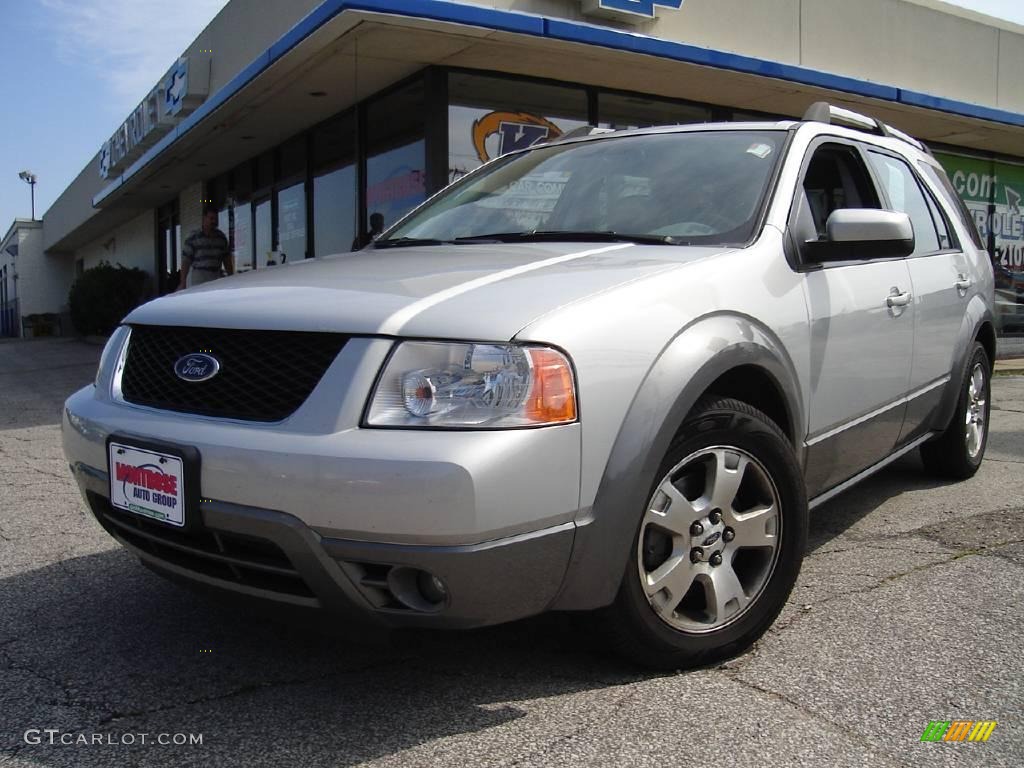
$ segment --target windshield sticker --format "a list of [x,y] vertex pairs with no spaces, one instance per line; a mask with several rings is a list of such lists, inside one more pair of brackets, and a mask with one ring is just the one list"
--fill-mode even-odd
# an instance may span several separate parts
[[751,154],[760,159],[766,159],[771,154],[773,150],[771,145],[764,143],[754,143],[745,151],[750,154]]

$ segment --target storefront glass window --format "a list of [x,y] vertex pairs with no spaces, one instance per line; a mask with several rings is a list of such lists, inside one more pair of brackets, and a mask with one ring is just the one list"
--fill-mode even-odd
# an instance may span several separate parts
[[637,96],[608,93],[600,93],[598,99],[599,126],[607,128],[623,129],[662,125],[688,124],[708,122],[711,118],[710,109],[701,107],[658,100]]
[[989,251],[995,276],[996,326],[1000,336],[1024,336],[1024,203],[1024,166],[971,157],[936,153],[936,157],[945,168],[954,188],[964,201],[973,216],[981,235],[982,242]]
[[277,215],[278,251],[281,255],[278,263],[293,262],[306,258],[306,222],[305,183],[299,183],[278,192]]
[[424,131],[424,119],[426,108],[423,80],[418,80],[371,103],[367,110],[366,126],[367,146],[367,206],[365,226],[369,238],[392,225],[402,216],[426,198],[425,172],[426,162]]
[[451,73],[449,77],[449,181],[455,181],[487,161],[515,149],[525,148],[556,137],[587,124],[587,98],[585,90],[581,89],[463,73]]
[[267,198],[256,203],[254,209],[254,229],[255,257],[257,268],[262,268],[268,265],[272,248],[271,200]]
[[318,176],[313,180],[315,253],[318,257],[351,250],[356,236],[356,174],[354,165],[346,165],[334,171]]
[[233,257],[236,272],[243,272],[253,269],[253,264],[251,210],[251,204],[247,202],[235,205],[233,219],[234,224],[232,240],[233,244]]
[[317,257],[350,251],[357,235],[357,226],[356,127],[355,115],[349,112],[320,126],[313,131],[312,144],[312,160],[314,169],[313,190],[313,203],[314,252]]

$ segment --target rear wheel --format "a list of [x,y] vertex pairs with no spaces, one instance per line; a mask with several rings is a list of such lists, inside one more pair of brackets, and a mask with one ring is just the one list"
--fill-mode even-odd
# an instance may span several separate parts
[[684,668],[711,663],[742,651],[764,633],[781,610],[796,579],[806,543],[807,505],[801,475],[788,440],[768,417],[745,403],[731,399],[703,400],[683,426],[664,459],[632,542],[630,558],[615,601],[602,615],[614,648],[643,665],[661,668]]
[[990,411],[990,376],[991,368],[986,351],[980,343],[976,342],[963,380],[955,414],[952,421],[943,433],[923,445],[920,451],[923,463],[928,471],[938,476],[961,480],[969,478],[975,474],[983,459],[987,442]]

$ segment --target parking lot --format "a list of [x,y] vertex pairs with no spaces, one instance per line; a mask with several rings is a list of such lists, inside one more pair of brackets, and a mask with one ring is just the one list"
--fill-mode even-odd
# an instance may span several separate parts
[[[996,377],[988,456],[976,478],[960,485],[937,482],[924,474],[913,456],[811,514],[810,549],[799,582],[781,618],[751,652],[715,668],[668,675],[641,672],[606,654],[577,617],[551,616],[468,634],[407,633],[392,637],[356,637],[313,621],[292,621],[189,592],[160,579],[115,545],[86,511],[60,452],[59,417],[62,398],[92,378],[100,348],[69,340],[0,342],[0,765],[242,765],[508,766],[1023,765],[1024,750],[1024,377]],[[920,743],[921,732],[931,720],[997,720],[998,725],[987,743]],[[162,734],[202,737],[202,745],[155,744]]]

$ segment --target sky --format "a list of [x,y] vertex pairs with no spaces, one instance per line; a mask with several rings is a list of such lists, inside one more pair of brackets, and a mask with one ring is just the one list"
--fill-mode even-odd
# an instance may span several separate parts
[[15,217],[30,217],[30,189],[17,175],[23,169],[37,174],[35,211],[38,219],[94,156],[98,150],[228,0],[0,0],[0,18],[5,32],[0,50],[0,103],[4,113],[0,123],[0,238]]
[[[178,57],[228,0],[0,0],[0,16],[5,32],[0,53],[0,102],[4,113],[0,123],[0,237],[14,218],[30,216],[30,189],[17,175],[23,169],[37,174],[35,216],[41,216]],[[946,0],[955,4],[1024,24],[1023,0]]]

